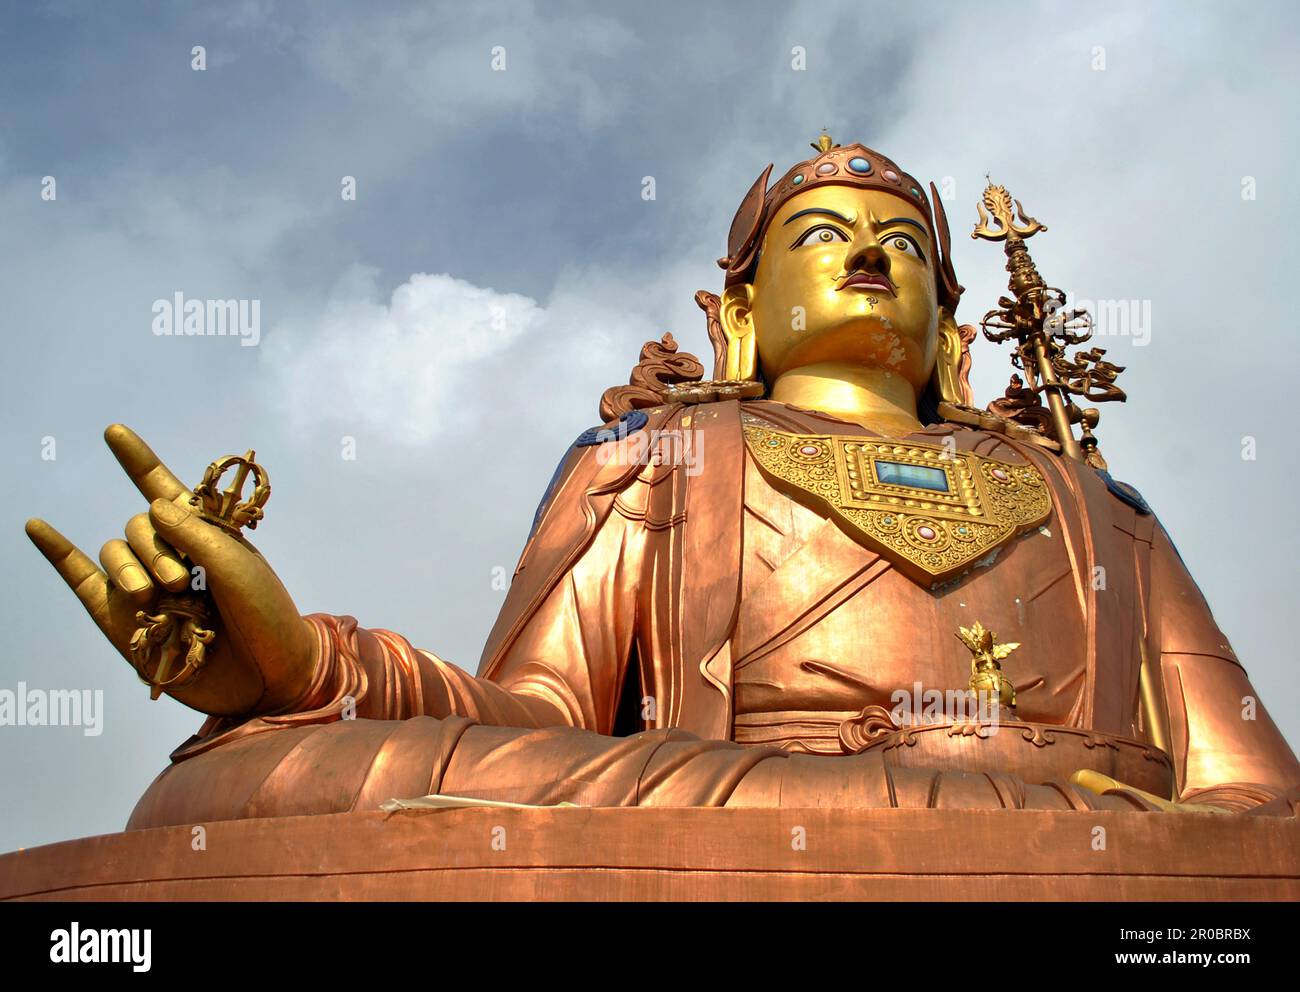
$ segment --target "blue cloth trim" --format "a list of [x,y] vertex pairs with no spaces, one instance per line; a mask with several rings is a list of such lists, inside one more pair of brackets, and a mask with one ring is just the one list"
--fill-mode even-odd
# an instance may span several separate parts
[[591,446],[609,441],[621,440],[645,427],[648,422],[648,416],[640,410],[634,410],[624,413],[612,427],[601,425],[590,428],[582,433],[574,442],[575,447]]
[[1096,469],[1097,473],[1103,480],[1110,491],[1122,501],[1144,515],[1151,515],[1153,511],[1138,491],[1132,485],[1115,480],[1106,470]]
[[552,497],[564,466],[573,448],[572,445],[564,454],[559,461],[536,508],[531,528],[528,537],[531,539]]
[[623,414],[611,427],[600,425],[588,429],[578,436],[559,461],[537,506],[529,534],[529,540],[537,528],[543,515],[551,500],[565,465],[574,449],[599,444],[608,441],[621,440],[645,427],[649,418],[643,411],[634,410]]
[[[1125,503],[1131,506],[1140,513],[1146,515],[1154,515],[1153,511],[1135,487],[1114,479],[1107,471],[1097,470],[1110,491]],[[1186,563],[1179,549],[1166,528],[1157,520],[1156,525],[1164,535],[1182,565],[1186,570]]]

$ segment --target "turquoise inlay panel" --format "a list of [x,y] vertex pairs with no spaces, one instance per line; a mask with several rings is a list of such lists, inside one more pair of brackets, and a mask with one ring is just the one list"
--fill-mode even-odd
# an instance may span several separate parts
[[950,491],[945,471],[941,469],[883,460],[873,460],[878,480],[884,484],[898,485],[946,493]]

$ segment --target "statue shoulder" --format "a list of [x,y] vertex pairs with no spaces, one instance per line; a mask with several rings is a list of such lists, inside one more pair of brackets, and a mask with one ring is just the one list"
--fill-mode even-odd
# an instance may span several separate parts
[[982,408],[946,402],[938,403],[938,413],[944,423],[984,433],[1001,435],[1058,454],[1061,450],[1060,444],[1051,438],[1043,431]]
[[1152,509],[1138,490],[1130,484],[1115,479],[1107,469],[1094,469],[1112,494],[1124,503],[1136,510],[1139,514],[1147,516],[1154,516]]
[[[1039,431],[1013,420],[987,410],[944,402],[939,405],[939,411],[947,423],[960,426],[964,431],[992,435],[1000,435],[1013,440],[1032,445],[1061,458],[1060,445]],[[1114,478],[1108,469],[1093,465],[1093,469],[1113,496],[1142,515],[1153,516],[1153,512],[1141,493],[1132,485]]]
[[653,408],[629,410],[603,424],[596,425],[583,430],[563,452],[538,503],[532,523],[532,532],[536,529],[557,494],[570,479],[582,476],[586,482],[580,489],[614,487],[629,484],[644,460],[632,454],[632,449],[648,448],[652,437],[663,431],[679,408],[672,404]]
[[[634,409],[623,413],[619,416],[603,424],[593,426],[585,430],[573,441],[571,448],[585,448],[624,440],[647,427],[650,421],[650,414],[643,410]],[[663,408],[656,408],[656,414]]]

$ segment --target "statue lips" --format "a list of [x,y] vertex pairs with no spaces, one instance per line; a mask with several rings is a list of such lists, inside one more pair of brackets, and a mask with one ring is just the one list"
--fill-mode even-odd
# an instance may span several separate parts
[[891,294],[895,294],[894,286],[887,276],[879,272],[870,273],[859,270],[851,274],[837,287],[837,291],[853,287],[858,287],[866,289],[882,290]]

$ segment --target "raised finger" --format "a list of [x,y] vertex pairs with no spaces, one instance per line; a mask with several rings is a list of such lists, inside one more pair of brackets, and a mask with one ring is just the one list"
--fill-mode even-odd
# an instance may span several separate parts
[[47,522],[33,518],[26,523],[26,532],[32,541],[73,591],[97,625],[112,638],[108,595],[109,585],[107,577],[94,562]]
[[176,550],[158,535],[147,513],[134,515],[128,522],[125,529],[127,541],[138,559],[163,587],[172,592],[178,592],[187,587],[191,577],[188,568],[182,563]]
[[153,581],[126,541],[119,539],[114,539],[105,543],[100,553],[100,562],[110,582],[137,601],[143,604],[148,603],[155,589]]
[[172,500],[190,490],[165,466],[154,452],[134,431],[122,424],[112,424],[104,432],[105,440],[122,467],[148,502],[158,498]]

